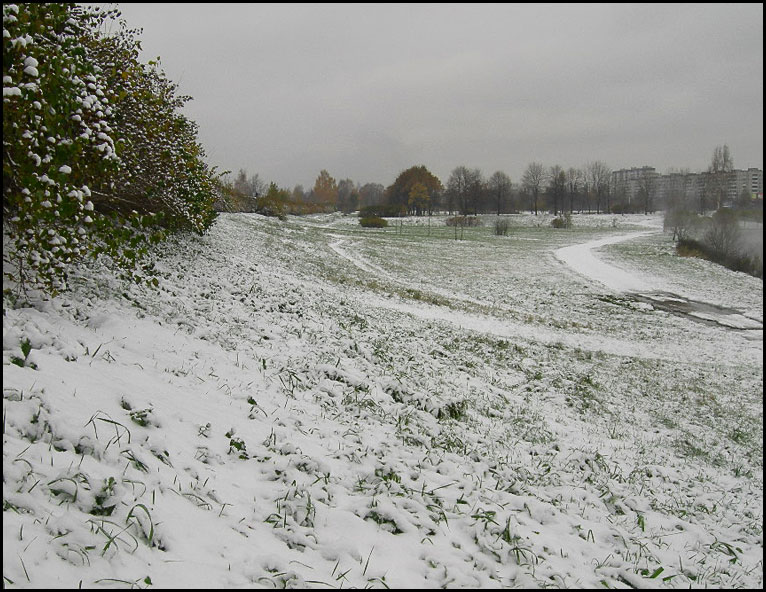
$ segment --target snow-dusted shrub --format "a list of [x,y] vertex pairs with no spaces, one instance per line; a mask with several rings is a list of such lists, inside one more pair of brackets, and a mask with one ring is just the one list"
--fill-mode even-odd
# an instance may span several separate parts
[[551,226],[558,229],[565,228],[571,228],[572,225],[571,216],[569,213],[564,213],[563,215],[555,218],[551,221]]
[[139,45],[132,32],[123,28],[107,37],[107,22],[120,16],[117,11],[69,4],[35,4],[3,5],[3,178],[4,273],[21,284],[36,284],[54,293],[66,287],[66,267],[86,256],[105,254],[134,278],[142,250],[159,237],[158,228],[188,228],[202,233],[213,221],[214,177],[202,160],[204,153],[196,141],[196,126],[176,112],[188,98],[175,96],[175,89],[153,65],[141,65],[137,60]]

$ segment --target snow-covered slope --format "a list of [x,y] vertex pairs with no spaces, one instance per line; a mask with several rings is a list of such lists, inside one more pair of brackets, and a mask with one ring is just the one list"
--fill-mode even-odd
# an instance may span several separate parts
[[[470,230],[465,241],[453,241],[452,230],[408,220],[403,229],[361,230],[353,218],[321,216],[280,221],[244,214],[222,215],[208,236],[178,237],[158,262],[160,290],[122,284],[97,266],[78,274],[72,291],[49,301],[33,294],[17,298],[4,282],[3,357],[3,571],[5,587],[210,587],[756,587],[763,581],[762,499],[762,343],[757,334],[693,322],[603,289],[555,258],[556,249],[642,230],[628,216],[613,228],[600,217],[575,217],[574,231],[556,231],[532,218],[514,218],[511,235],[496,238],[487,227]],[[663,290],[737,309],[762,324],[762,281],[701,262],[675,259],[662,233],[650,233],[629,246],[648,264],[641,272]]]

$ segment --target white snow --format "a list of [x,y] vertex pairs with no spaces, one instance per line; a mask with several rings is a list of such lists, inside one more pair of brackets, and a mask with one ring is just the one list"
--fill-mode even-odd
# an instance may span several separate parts
[[615,292],[650,291],[657,289],[648,278],[639,277],[633,272],[624,270],[602,261],[593,253],[594,249],[650,235],[658,231],[642,231],[600,239],[557,249],[554,253],[557,258],[579,273],[604,285]]
[[495,237],[489,226],[468,230],[462,242],[436,217],[429,229],[408,218],[401,229],[361,229],[353,216],[313,216],[282,221],[246,214],[221,215],[207,236],[172,237],[156,261],[160,289],[123,283],[96,263],[72,275],[72,290],[49,300],[36,293],[16,296],[16,285],[4,279],[3,365],[3,576],[7,588],[59,587],[372,587],[761,588],[763,583],[763,344],[752,332],[701,323],[628,299],[625,286],[663,290],[680,298],[735,308],[751,323],[762,322],[762,281],[703,262],[674,257],[668,235],[642,229],[647,217],[621,217],[575,216],[573,230],[551,230],[547,217],[513,216],[510,236]]

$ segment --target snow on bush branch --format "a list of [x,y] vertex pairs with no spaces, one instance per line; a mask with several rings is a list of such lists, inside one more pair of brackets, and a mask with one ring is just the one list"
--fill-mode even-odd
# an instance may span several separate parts
[[129,30],[121,19],[115,32],[104,34],[119,17],[119,11],[66,4],[3,5],[3,192],[4,262],[13,266],[3,272],[20,283],[37,284],[53,292],[66,288],[66,267],[86,256],[105,255],[133,280],[141,277],[139,262],[148,245],[162,239],[163,230],[189,229],[202,234],[215,219],[213,204],[219,191],[218,175],[204,163],[204,151],[197,140],[197,126],[178,112],[190,97],[176,95],[177,88],[158,68],[158,62],[139,63],[138,30]]

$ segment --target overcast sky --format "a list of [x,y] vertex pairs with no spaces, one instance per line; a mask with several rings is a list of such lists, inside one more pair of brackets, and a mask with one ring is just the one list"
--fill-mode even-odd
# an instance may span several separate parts
[[500,169],[517,182],[530,161],[579,167],[591,160],[604,160],[612,169],[649,165],[664,173],[670,168],[706,169],[716,145],[729,144],[736,168],[763,167],[763,4],[597,5],[432,4],[416,5],[156,3],[118,5],[129,27],[142,27],[143,61],[159,56],[168,77],[194,98],[184,110],[198,125],[209,163],[236,172],[240,167],[289,189],[298,184],[311,189],[320,170],[327,169],[334,178],[390,185],[402,170],[422,163],[445,183],[455,166],[479,167],[486,176]]

